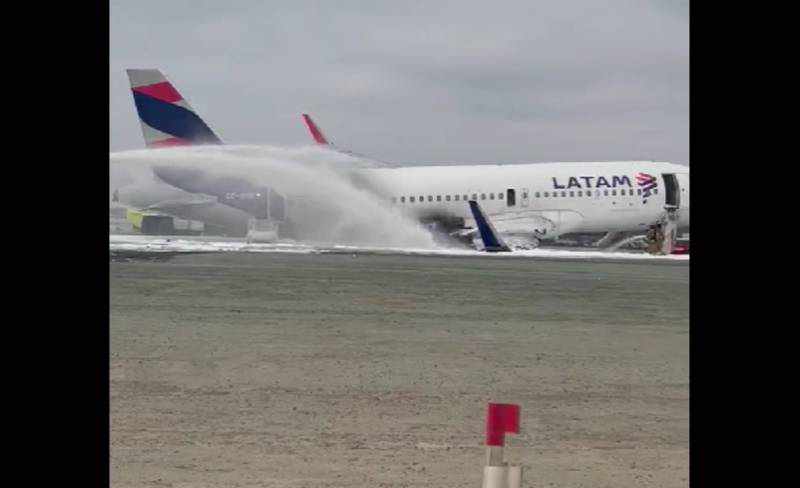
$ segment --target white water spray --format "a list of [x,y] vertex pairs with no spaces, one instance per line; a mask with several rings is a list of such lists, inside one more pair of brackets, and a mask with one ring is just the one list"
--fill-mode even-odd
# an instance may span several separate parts
[[[302,206],[290,206],[289,217],[300,231],[298,235],[315,242],[393,247],[436,248],[432,236],[416,222],[405,217],[385,200],[377,195],[375,189],[356,182],[364,179],[354,177],[367,166],[361,160],[325,148],[308,146],[292,148],[262,145],[225,145],[117,152],[110,154],[112,181],[115,174],[126,173],[128,188],[140,188],[139,194],[134,190],[127,192],[141,205],[148,185],[155,201],[165,196],[164,184],[155,183],[150,168],[160,166],[200,170],[213,176],[245,178],[253,184],[271,187],[295,202],[301,202]],[[160,185],[161,192],[152,191]]]

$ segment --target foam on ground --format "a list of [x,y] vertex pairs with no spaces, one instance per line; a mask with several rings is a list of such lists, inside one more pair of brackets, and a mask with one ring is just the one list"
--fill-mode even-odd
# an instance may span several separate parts
[[173,237],[130,235],[110,235],[109,245],[110,251],[155,252],[222,252],[323,254],[330,253],[381,254],[481,257],[559,259],[616,260],[635,260],[690,261],[689,255],[678,255],[658,256],[640,252],[618,251],[611,252],[607,251],[546,248],[513,251],[509,253],[489,253],[468,249],[441,248],[437,249],[404,247],[332,245],[315,245],[292,242],[260,243],[248,243],[243,239],[215,237],[193,237],[177,236]]

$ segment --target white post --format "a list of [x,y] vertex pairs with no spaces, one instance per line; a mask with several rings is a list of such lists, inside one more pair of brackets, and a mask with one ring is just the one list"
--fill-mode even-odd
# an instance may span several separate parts
[[505,433],[519,433],[519,405],[490,403],[487,412],[486,424],[487,464],[484,468],[482,488],[521,488],[522,468],[518,466],[510,466],[504,461],[503,456],[504,437]]

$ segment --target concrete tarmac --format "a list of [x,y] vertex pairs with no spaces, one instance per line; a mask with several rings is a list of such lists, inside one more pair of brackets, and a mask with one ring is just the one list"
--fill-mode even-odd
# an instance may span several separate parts
[[451,257],[260,254],[232,254],[146,255],[110,262],[111,346],[111,470],[113,487],[447,487],[480,487],[482,477],[484,415],[487,401],[520,403],[522,433],[508,437],[507,461],[524,466],[523,487],[684,487],[688,485],[689,399],[689,264],[620,263]]

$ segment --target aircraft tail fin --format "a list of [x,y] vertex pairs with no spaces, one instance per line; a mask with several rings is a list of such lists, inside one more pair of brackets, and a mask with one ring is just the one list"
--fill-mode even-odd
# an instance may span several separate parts
[[482,240],[484,244],[484,250],[488,252],[510,252],[510,249],[500,237],[492,224],[485,215],[477,202],[473,200],[469,200],[469,205],[480,234]]
[[313,138],[317,144],[326,145],[332,145],[308,114],[302,114],[303,119],[307,127]]
[[221,140],[195,112],[187,102],[158,69],[128,69],[127,71],[146,146],[150,148],[210,144],[222,144]]

